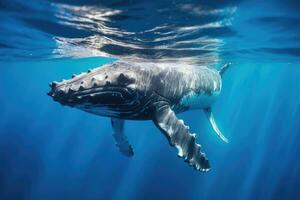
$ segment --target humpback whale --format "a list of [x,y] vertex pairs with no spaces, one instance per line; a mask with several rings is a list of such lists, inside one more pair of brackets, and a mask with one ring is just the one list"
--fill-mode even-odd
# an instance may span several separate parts
[[124,120],[152,120],[156,126],[166,137],[170,145],[177,148],[178,152],[178,156],[183,158],[191,166],[200,171],[208,171],[210,168],[209,162],[202,150],[200,145],[196,143],[196,135],[191,133],[190,129],[176,114],[193,109],[200,109],[205,112],[214,131],[225,142],[229,142],[221,132],[218,127],[213,116],[211,107],[214,102],[221,91],[222,85],[222,81],[221,77],[224,72],[228,68],[229,64],[224,65],[219,71],[203,66],[187,66],[183,67],[167,66],[158,66],[154,64],[144,63],[132,63],[121,61],[117,61],[88,71],[78,75],[73,75],[71,79],[58,82],[55,81],[50,84],[51,89],[48,95],[61,104],[73,107],[100,116],[110,117],[113,130],[113,136],[120,152],[127,156],[132,156],[134,152],[124,133]]

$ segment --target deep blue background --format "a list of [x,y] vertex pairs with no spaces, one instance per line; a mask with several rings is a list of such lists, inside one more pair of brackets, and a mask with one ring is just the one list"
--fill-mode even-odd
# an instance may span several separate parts
[[67,77],[73,73],[83,71],[92,66],[96,67],[112,60],[101,58],[89,59],[62,59],[49,61],[33,62],[1,63],[0,74],[1,107],[0,122],[0,199],[203,199],[298,199],[300,195],[298,188],[300,184],[300,161],[299,157],[300,123],[300,99],[299,86],[300,68],[293,65],[275,64],[246,64],[233,66],[224,74],[223,92],[213,108],[217,122],[224,133],[230,140],[229,144],[222,143],[209,127],[207,120],[201,111],[190,111],[179,116],[198,134],[198,139],[211,162],[212,169],[207,173],[198,173],[176,156],[176,150],[170,147],[164,137],[151,122],[141,122],[129,121],[126,125],[126,131],[136,153],[132,158],[123,157],[114,145],[109,119],[91,115],[78,110],[60,106],[47,96],[48,82],[54,79]]
[[[203,200],[210,199],[253,200],[280,199],[300,200],[300,66],[300,29],[299,2],[295,0],[273,0],[269,1],[247,0],[220,1],[216,0],[186,1],[169,0],[161,1],[128,1],[116,0],[110,1],[30,0],[0,0],[0,200],[53,200],[78,199],[91,200],[108,199],[125,200],[182,199]],[[209,158],[212,169],[207,173],[201,173],[194,170],[176,156],[176,150],[170,146],[165,138],[150,121],[127,121],[126,132],[135,152],[134,158],[127,158],[120,154],[115,146],[109,119],[92,115],[69,107],[63,107],[47,96],[49,82],[68,78],[73,74],[111,62],[116,59],[100,57],[99,54],[116,58],[141,57],[158,63],[167,59],[177,63],[200,63],[217,68],[230,61],[233,65],[223,76],[223,90],[213,109],[217,124],[231,143],[224,144],[212,130],[202,111],[190,111],[179,115],[197,136],[197,140]]]

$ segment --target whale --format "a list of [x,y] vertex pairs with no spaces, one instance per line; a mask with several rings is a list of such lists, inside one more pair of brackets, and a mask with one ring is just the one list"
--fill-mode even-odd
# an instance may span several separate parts
[[151,120],[162,134],[166,137],[170,145],[177,149],[177,155],[195,169],[204,172],[210,170],[210,164],[204,152],[203,154],[201,145],[196,142],[196,134],[192,132],[182,119],[178,118],[177,114],[191,110],[202,110],[206,115],[213,131],[225,142],[228,142],[227,138],[224,136],[218,127],[212,113],[212,106],[221,92],[222,86],[222,76],[230,64],[226,64],[219,70],[205,66],[183,66],[179,67],[175,65],[158,65],[154,63],[137,63],[122,61],[115,61],[73,76],[69,80],[55,81],[51,82],[49,95],[56,101],[63,105],[73,107],[92,114],[111,118],[112,130],[116,145],[121,153],[129,157],[134,155],[134,151],[124,132],[124,124],[126,120]]

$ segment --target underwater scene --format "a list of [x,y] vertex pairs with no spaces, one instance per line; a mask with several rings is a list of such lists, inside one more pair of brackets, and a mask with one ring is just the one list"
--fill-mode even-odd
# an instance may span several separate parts
[[0,200],[152,200],[156,199],[179,200],[299,200],[300,194],[300,2],[296,0],[272,0],[268,1],[248,0],[184,0],[112,0],[108,1],[90,0],[0,0]]

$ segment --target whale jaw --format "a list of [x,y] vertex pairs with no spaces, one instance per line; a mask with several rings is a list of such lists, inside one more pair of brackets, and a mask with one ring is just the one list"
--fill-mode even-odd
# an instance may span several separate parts
[[52,97],[53,100],[65,105],[77,108],[97,115],[106,116],[117,117],[122,115],[122,112],[129,112],[136,107],[140,105],[139,98],[139,92],[135,88],[135,79],[124,72],[117,72],[108,68],[102,69],[98,68],[79,75],[74,75],[71,79],[58,82],[55,81],[49,84],[51,89],[48,95]]

